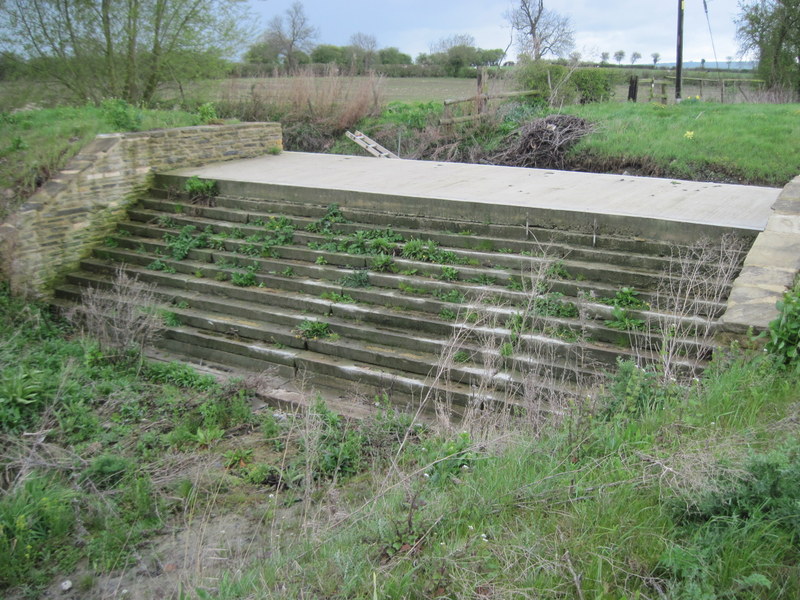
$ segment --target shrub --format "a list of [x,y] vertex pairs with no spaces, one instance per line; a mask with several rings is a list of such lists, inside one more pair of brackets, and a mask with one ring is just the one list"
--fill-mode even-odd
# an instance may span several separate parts
[[103,100],[100,107],[104,120],[117,131],[123,132],[132,131],[138,131],[141,127],[143,118],[142,113],[122,99],[112,98]]
[[247,272],[239,273],[235,272],[231,274],[231,281],[235,286],[242,287],[249,287],[257,285],[257,281],[254,273],[250,271],[245,271]]
[[188,194],[190,199],[193,203],[210,202],[211,199],[218,195],[218,191],[217,182],[213,180],[203,180],[196,176],[191,176],[184,184],[184,191]]
[[68,318],[82,327],[86,334],[97,341],[102,352],[112,359],[120,359],[133,352],[140,355],[144,347],[153,341],[163,328],[162,318],[158,311],[154,286],[139,281],[137,277],[130,277],[120,266],[109,289],[88,288],[82,293],[82,302],[68,313]]
[[198,108],[198,116],[202,124],[208,124],[218,120],[218,118],[214,104],[210,102],[202,104]]
[[366,270],[356,270],[344,276],[338,280],[339,284],[345,287],[358,288],[364,288],[370,286],[369,272]]
[[386,254],[379,254],[373,258],[370,265],[372,269],[379,272],[383,272],[392,271],[394,267],[394,259],[390,255]]
[[767,334],[769,340],[766,345],[766,350],[775,357],[783,365],[793,364],[797,361],[800,348],[800,283],[794,286],[790,291],[786,292],[782,300],[778,302],[776,306],[779,312],[779,316],[769,323],[769,328]]
[[573,72],[570,77],[570,84],[573,85],[577,93],[577,99],[582,104],[607,101],[613,96],[613,76],[607,69],[578,69]]

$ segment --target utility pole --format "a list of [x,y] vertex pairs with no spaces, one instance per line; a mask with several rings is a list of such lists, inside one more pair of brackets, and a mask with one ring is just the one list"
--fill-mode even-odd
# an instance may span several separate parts
[[676,87],[675,94],[676,102],[681,102],[682,75],[683,40],[683,32],[684,14],[685,0],[678,0],[678,15],[677,38],[676,78]]

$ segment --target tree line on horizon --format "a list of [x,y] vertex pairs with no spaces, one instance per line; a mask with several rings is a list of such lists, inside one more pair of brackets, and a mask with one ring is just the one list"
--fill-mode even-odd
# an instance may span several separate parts
[[[107,0],[80,2],[53,0],[5,0],[0,3],[0,80],[25,76],[59,83],[76,99],[93,102],[112,97],[143,105],[152,103],[157,89],[166,83],[222,76],[232,71],[230,57],[244,52],[242,63],[291,74],[306,63],[334,65],[357,74],[383,65],[405,69],[413,65],[438,68],[438,74],[456,76],[478,66],[502,65],[509,49],[481,49],[470,34],[455,35],[433,42],[429,52],[413,58],[396,47],[379,48],[375,35],[354,33],[348,45],[317,44],[318,30],[309,20],[301,1],[297,0],[282,14],[275,16],[256,40],[247,29],[248,10],[239,0]],[[741,51],[757,54],[760,74],[771,86],[785,86],[800,92],[800,0],[755,0],[741,5],[737,25]],[[553,56],[578,62],[581,56],[573,50],[575,32],[569,17],[547,8],[544,0],[517,0],[505,16],[511,26],[517,54],[535,62]],[[622,49],[612,55],[619,66],[626,55]],[[637,50],[629,55],[632,65],[643,57]],[[655,67],[661,58],[658,52],[650,54]],[[600,63],[608,63],[611,53],[603,52]]]

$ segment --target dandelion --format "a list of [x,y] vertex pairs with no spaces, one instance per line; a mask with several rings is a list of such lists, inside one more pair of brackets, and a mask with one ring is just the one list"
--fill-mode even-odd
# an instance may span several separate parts
[[474,530],[474,526],[470,525],[468,525],[468,528],[470,531]]
[[694,131],[686,131],[683,137],[686,139],[690,140],[694,139]]

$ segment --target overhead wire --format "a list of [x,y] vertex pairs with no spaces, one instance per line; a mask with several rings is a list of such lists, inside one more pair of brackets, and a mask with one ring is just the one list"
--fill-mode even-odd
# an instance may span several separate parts
[[716,51],[714,39],[710,21],[708,6],[707,0],[703,0],[703,4],[707,22],[708,29],[709,33],[713,52],[715,60],[716,68],[719,72],[719,63]]

